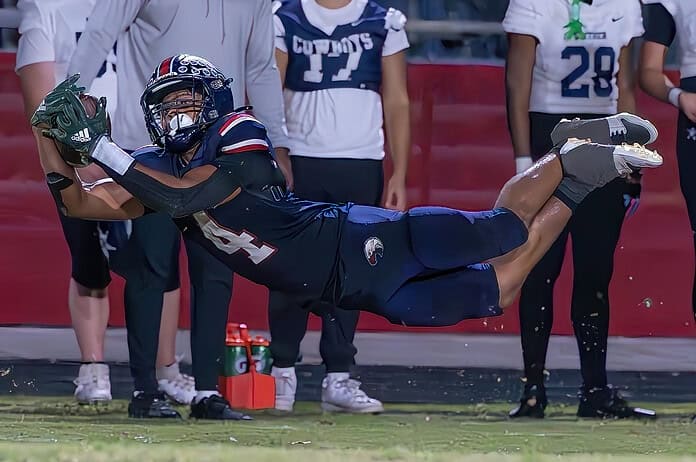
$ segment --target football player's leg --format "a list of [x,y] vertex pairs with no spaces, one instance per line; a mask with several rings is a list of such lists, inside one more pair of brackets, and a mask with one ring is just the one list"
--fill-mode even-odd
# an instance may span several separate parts
[[505,254],[524,244],[527,238],[527,226],[516,214],[506,208],[477,212],[470,212],[440,207],[418,207],[409,210],[406,215],[412,251],[415,256],[424,267],[436,270],[445,270],[457,268],[485,261],[497,256]]
[[[494,210],[481,212],[465,212],[437,207],[414,208],[407,213],[413,252],[425,267],[436,269],[450,269],[465,266],[509,254],[526,242],[528,229],[532,225],[534,218],[557,190],[564,177],[559,154],[549,153],[533,165],[530,169],[515,176],[504,185],[496,202]],[[572,157],[580,155],[577,148],[567,154]]]
[[[178,280],[174,280],[174,277],[178,277],[178,273],[171,272],[169,287],[173,288],[163,293],[163,304],[157,352],[156,365],[157,369],[156,374],[160,387],[173,400],[182,404],[188,404],[194,387],[192,377],[181,372],[179,366],[176,350],[176,339],[178,332],[181,293]],[[177,384],[176,388],[164,389],[162,383]]]
[[490,264],[479,264],[450,271],[438,272],[408,281],[395,292],[383,305],[372,311],[386,318],[392,323],[407,326],[433,327],[454,325],[463,320],[494,316],[503,313],[498,304],[499,292],[495,272]]
[[571,209],[557,198],[552,197],[537,215],[529,228],[528,239],[523,245],[507,255],[490,260],[496,272],[500,289],[500,306],[507,307],[514,301],[528,274],[546,253],[564,229],[572,215]]
[[107,287],[111,280],[109,272],[108,261],[103,253],[100,245],[97,222],[78,219],[59,214],[60,221],[70,250],[72,266],[71,273],[71,281],[69,293],[69,303],[83,362],[98,361],[103,361],[103,349],[104,333],[109,315],[108,294]]
[[563,168],[558,153],[551,151],[532,165],[529,169],[512,177],[502,188],[495,203],[495,208],[505,208],[515,213],[528,227],[534,217],[557,189],[564,176]]
[[579,208],[570,225],[573,245],[574,274],[571,316],[579,350],[581,371],[583,381],[578,412],[579,417],[612,418],[655,417],[654,411],[631,407],[608,383],[606,367],[610,309],[608,292],[613,270],[614,252],[619,238],[625,211],[622,197],[628,185],[622,180],[617,180],[593,193]]
[[[557,217],[564,216],[559,223],[564,224],[570,216],[572,210],[593,190],[624,174],[631,173],[631,165],[642,166],[658,166],[663,161],[659,155],[642,147],[600,145],[578,140],[566,142],[557,154],[550,153],[534,164],[531,168],[509,180],[503,188],[492,211],[474,213],[436,207],[414,208],[407,213],[413,252],[425,267],[435,269],[449,269],[468,265],[509,254],[502,258],[514,259],[525,239],[527,229],[531,230],[539,212],[551,201],[556,207],[547,209],[547,215]],[[536,242],[531,244],[526,251],[541,248],[548,249],[548,236],[544,236],[540,248]],[[556,229],[553,240],[561,230]]]
[[519,305],[520,332],[525,378],[523,394],[518,406],[509,413],[510,417],[543,417],[547,402],[545,390],[544,377],[545,364],[549,342],[553,325],[554,313],[553,297],[555,283],[561,271],[566,248],[569,226],[567,226],[540,261],[530,272],[521,290]]
[[[693,143],[694,144],[692,132],[695,125],[687,118],[683,112],[680,112],[677,125],[676,149],[680,182],[680,187],[686,203],[688,215],[693,235],[693,245],[696,250],[696,181],[693,180],[696,176],[696,158],[694,155]],[[692,288],[692,310],[696,317],[696,272],[694,272],[694,278]]]
[[178,281],[178,260],[180,241],[180,233],[169,217],[162,213],[155,213],[133,220],[132,234],[126,245],[111,257],[112,268],[126,280],[124,291],[124,302],[130,369],[134,384],[135,395],[129,406],[129,416],[141,418],[175,418],[180,417],[179,413],[170,406],[160,391],[156,375],[156,361],[164,293],[175,288],[170,285],[172,280]]
[[[191,349],[195,391],[190,408],[190,417],[198,419],[217,420],[240,420],[248,418],[243,414],[232,410],[227,402],[223,400],[218,390],[219,367],[223,363],[225,334],[232,288],[233,273],[230,268],[204,249],[201,245],[193,241],[184,239],[189,263],[189,274],[191,285]],[[189,397],[194,384],[184,382],[175,387],[169,386],[174,389],[179,388],[183,396]],[[162,379],[159,388],[164,389]]]
[[275,379],[276,389],[275,408],[281,411],[292,411],[294,406],[297,383],[297,379],[295,371],[295,365],[299,356],[301,342],[306,332],[309,313],[309,309],[303,309],[303,304],[293,296],[277,291],[269,291],[268,320],[271,339],[270,349],[273,360],[272,374]]
[[614,265],[614,254],[621,230],[625,212],[622,196],[627,189],[626,181],[616,180],[605,187],[592,193],[578,209],[569,227],[572,238],[574,274],[571,308],[571,318],[578,346],[583,384],[589,388],[607,386],[606,365],[606,356],[609,321],[609,285],[612,277]]
[[557,150],[557,154],[549,153],[534,164],[531,168],[508,181],[501,191],[495,207],[508,209],[517,214],[528,227],[551,195],[555,196],[573,210],[591,192],[620,176],[628,175],[636,168],[654,168],[662,165],[662,157],[656,152],[640,146],[621,145],[617,146],[592,143],[585,140],[570,139]]
[[[626,145],[617,146],[592,143],[582,140],[569,140],[560,148],[559,153],[552,161],[562,165],[563,177],[553,195],[530,224],[530,241],[533,235],[531,227],[544,231],[548,228],[554,234],[542,236],[534,234],[535,241],[526,243],[524,248],[519,248],[507,255],[501,257],[497,260],[498,266],[516,259],[521,255],[525,256],[519,261],[522,265],[513,270],[501,267],[501,271],[510,276],[515,273],[514,277],[505,280],[515,286],[524,282],[517,273],[521,270],[525,276],[530,269],[529,262],[539,261],[538,249],[547,250],[550,244],[549,237],[556,238],[560,232],[557,224],[566,222],[572,212],[589,193],[621,176],[626,176],[638,168],[654,168],[662,165],[662,157],[656,152],[637,145],[632,146]],[[515,211],[514,196],[509,194],[502,198],[497,205]],[[552,156],[547,154],[539,163]],[[526,189],[534,189],[528,185]]]
[[219,260],[197,243],[185,238],[184,242],[189,262],[189,273],[191,285],[191,348],[193,372],[196,390],[201,391],[212,391],[217,390],[219,367],[222,363],[227,319],[232,290],[233,272]]
[[76,382],[75,398],[81,402],[103,401],[111,399],[111,391],[108,365],[103,364],[104,338],[109,316],[109,303],[107,287],[111,280],[107,259],[101,249],[97,222],[71,218],[59,213],[61,225],[70,250],[72,267],[68,296],[68,303],[73,327],[80,351],[82,364]]

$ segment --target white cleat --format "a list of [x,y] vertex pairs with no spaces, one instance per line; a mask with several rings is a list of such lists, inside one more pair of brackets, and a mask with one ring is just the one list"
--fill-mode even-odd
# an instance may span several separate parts
[[331,412],[362,413],[380,413],[384,411],[383,403],[376,399],[369,397],[364,391],[360,389],[361,383],[358,381],[350,378],[348,373],[330,373],[322,380],[322,398],[321,407],[324,411]]
[[655,168],[661,166],[664,159],[655,151],[638,144],[630,144],[610,145],[594,143],[586,139],[569,138],[559,150],[565,173],[577,178],[582,179],[585,183],[597,186],[601,186],[607,183],[617,176],[626,176],[642,168]]
[[180,357],[177,361],[171,365],[157,368],[157,378],[159,390],[172,400],[180,404],[191,404],[196,395],[195,381],[192,376],[182,373],[179,368]]
[[657,168],[663,164],[663,157],[655,150],[651,150],[639,144],[627,144],[625,143],[614,147],[614,160],[617,170],[622,176],[631,174],[635,169],[648,168]]
[[82,404],[111,401],[112,399],[108,365],[100,363],[89,363],[80,365],[78,377],[73,381],[76,386],[74,394],[76,400]]
[[275,380],[275,409],[280,411],[289,412],[293,411],[297,386],[297,381],[295,367],[279,368],[273,367],[271,373]]

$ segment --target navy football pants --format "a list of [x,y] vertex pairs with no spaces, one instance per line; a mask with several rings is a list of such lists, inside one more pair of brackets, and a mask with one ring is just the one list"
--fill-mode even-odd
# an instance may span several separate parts
[[342,283],[339,306],[362,308],[385,317],[394,323],[410,326],[444,326],[457,324],[460,320],[500,315],[499,291],[495,270],[486,261],[509,252],[527,241],[527,228],[515,214],[505,208],[479,212],[468,212],[440,207],[418,207],[404,213],[363,206],[354,206],[350,209],[341,240],[339,274]]

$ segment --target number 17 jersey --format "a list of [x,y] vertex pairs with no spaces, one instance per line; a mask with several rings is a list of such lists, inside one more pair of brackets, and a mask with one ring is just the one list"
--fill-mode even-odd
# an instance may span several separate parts
[[619,58],[621,49],[629,44],[632,38],[642,36],[643,30],[641,7],[639,0],[594,0],[591,4],[580,2],[578,15],[572,15],[572,0],[511,0],[503,22],[505,32],[534,36],[538,40],[530,100],[529,111],[554,114],[588,113],[607,114],[617,113],[618,90],[616,80],[619,69]]
[[278,50],[287,53],[287,65],[284,94],[290,154],[309,157],[381,160],[384,156],[384,144],[381,96],[379,92],[382,81],[382,58],[399,52],[409,47],[404,27],[406,17],[397,10],[384,8],[373,0],[353,0],[342,8],[331,9],[323,7],[314,0],[284,0],[276,2],[274,7],[275,45]]

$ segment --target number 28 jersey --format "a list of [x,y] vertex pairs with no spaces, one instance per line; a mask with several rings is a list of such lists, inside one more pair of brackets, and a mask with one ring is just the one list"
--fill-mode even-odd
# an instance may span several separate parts
[[619,69],[620,50],[634,38],[643,35],[643,27],[640,2],[636,0],[594,0],[591,5],[581,1],[579,8],[579,23],[573,22],[571,0],[511,0],[503,22],[505,32],[535,36],[538,41],[530,101],[529,111],[556,114],[581,113],[609,114],[617,112],[618,91],[616,79]]

